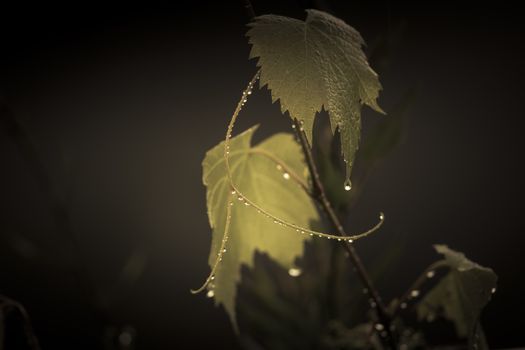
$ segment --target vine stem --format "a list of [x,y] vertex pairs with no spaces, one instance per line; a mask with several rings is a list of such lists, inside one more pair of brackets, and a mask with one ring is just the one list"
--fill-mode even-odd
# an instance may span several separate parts
[[[378,318],[387,333],[387,342],[394,350],[397,346],[391,327],[391,318],[381,297],[378,291],[375,287],[364,266],[352,242],[345,241],[343,245],[348,254],[357,274],[365,288],[368,296],[374,303]],[[322,208],[337,231],[339,235],[346,236],[344,229],[331,204],[327,197],[324,187],[322,183],[312,154],[311,149],[301,124],[297,119],[294,119],[294,129],[299,139],[304,156],[312,178],[313,190],[314,197],[320,204]]]
[[[351,242],[345,241],[343,244],[358,275],[366,289],[366,293],[375,305],[375,309],[379,320],[382,324],[384,329],[387,333],[386,339],[379,336],[386,344],[393,349],[397,349],[397,342],[393,334],[391,324],[391,319],[379,293],[375,287],[364,266],[356,250]],[[299,121],[294,118],[295,131],[298,137],[312,178],[314,197],[321,205],[340,236],[347,236],[340,221],[332,207],[327,197],[316,166],[314,160],[306,135]],[[252,21],[256,15],[250,0],[243,0],[246,11]],[[382,213],[381,215],[381,221],[383,220]]]

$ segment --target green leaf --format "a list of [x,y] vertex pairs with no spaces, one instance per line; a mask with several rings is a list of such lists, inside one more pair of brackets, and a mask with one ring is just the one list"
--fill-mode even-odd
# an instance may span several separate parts
[[479,265],[469,260],[461,253],[450,249],[444,245],[435,245],[436,251],[445,257],[444,261],[451,269],[439,282],[418,304],[416,310],[419,319],[433,320],[439,315],[453,322],[458,336],[469,339],[470,348],[474,348],[473,344],[477,344],[478,348],[484,343],[484,339],[479,322],[481,311],[489,301],[496,287],[497,277],[493,270]]
[[323,108],[328,111],[333,133],[339,127],[343,154],[346,163],[347,179],[348,181],[359,142],[361,127],[361,104],[365,104],[379,112],[383,112],[376,102],[381,86],[376,73],[371,69],[361,48],[365,43],[358,32],[341,20],[321,11],[307,10],[307,17],[305,21],[274,15],[265,15],[256,18],[247,34],[252,45],[251,58],[259,57],[257,65],[261,68],[261,87],[267,85],[271,92],[273,101],[280,100],[282,112],[288,111],[291,117],[302,121],[304,130],[311,144],[315,114]]
[[[236,290],[240,277],[241,265],[252,266],[255,251],[265,252],[274,260],[287,269],[292,267],[295,259],[303,254],[303,242],[310,237],[275,223],[272,219],[258,213],[257,209],[235,198],[230,208],[228,204],[233,196],[228,177],[224,160],[224,141],[206,153],[203,163],[203,181],[207,189],[207,203],[209,220],[213,231],[209,265],[213,269],[222,247],[228,213],[231,209],[231,219],[224,253],[216,268],[213,281],[208,287],[217,304],[222,304],[236,328],[235,304]],[[229,161],[233,180],[239,190],[252,201],[274,215],[307,228],[318,229],[320,220],[315,204],[303,187],[308,187],[308,172],[299,146],[289,134],[276,134],[253,148],[250,144],[256,126],[231,139],[229,146]]]

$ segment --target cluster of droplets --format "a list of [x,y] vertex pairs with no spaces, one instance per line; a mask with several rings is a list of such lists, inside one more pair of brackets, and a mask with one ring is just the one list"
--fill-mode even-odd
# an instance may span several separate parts
[[[244,91],[231,119],[227,129],[224,145],[224,158],[227,174],[231,189],[231,196],[227,205],[227,215],[222,242],[212,269],[204,284],[198,290],[192,290],[192,293],[198,293],[208,288],[207,296],[211,298],[215,296],[214,287],[214,282],[215,276],[218,266],[226,252],[226,244],[228,240],[232,209],[235,197],[247,207],[253,207],[258,213],[272,220],[275,224],[289,228],[301,234],[316,237],[336,240],[340,242],[344,241],[350,243],[357,239],[367,236],[380,228],[384,220],[384,214],[380,213],[378,223],[370,229],[364,232],[354,235],[342,236],[338,234],[333,234],[320,232],[297,225],[276,217],[252,201],[237,189],[233,180],[229,162],[230,148],[230,139],[232,138],[233,128],[240,112],[246,103],[260,75],[260,70],[252,79]],[[292,177],[307,190],[307,186],[300,183],[297,176],[282,164],[276,161],[278,170],[282,171],[283,180],[290,180]],[[301,270],[293,268],[288,271],[290,276],[295,277],[301,275]],[[348,178],[344,185],[347,191],[351,189],[351,184]],[[303,121],[300,121],[300,130],[303,130]]]

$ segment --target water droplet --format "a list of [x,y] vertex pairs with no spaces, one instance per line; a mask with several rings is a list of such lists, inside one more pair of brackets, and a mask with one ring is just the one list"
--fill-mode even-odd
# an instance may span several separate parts
[[252,91],[250,90],[246,93],[249,95],[253,94],[252,93]]
[[286,172],[284,173],[283,174],[283,178],[286,180],[290,179],[290,174]]
[[340,241],[343,239],[339,238],[336,240]]
[[214,274],[213,276],[209,277],[211,278],[209,279],[213,281],[215,278]]
[[352,185],[350,179],[346,179],[344,183],[344,187],[345,191],[350,191],[352,187]]
[[416,298],[418,297],[420,293],[419,290],[412,290],[410,294],[410,295],[412,298]]
[[228,250],[224,249],[222,251],[223,253],[227,253],[225,252]]
[[296,128],[295,124],[292,124],[292,129],[295,129]]
[[404,302],[400,304],[400,308],[402,309],[406,309],[407,308],[407,304],[408,303]]
[[350,243],[353,243],[353,240],[352,239],[348,239],[349,244]]
[[238,200],[241,201],[245,200],[244,199],[242,196],[238,196]]
[[315,235],[312,233],[308,234],[313,237]]
[[236,193],[235,189],[234,191],[233,189],[231,192],[232,195],[235,195]]
[[209,289],[206,295],[209,299],[210,298],[214,297],[214,292],[211,288],[210,291]]
[[292,277],[297,277],[301,275],[302,274],[302,270],[298,268],[291,268],[288,270],[288,274]]
[[249,206],[250,204],[248,202],[244,202],[245,206]]
[[375,329],[378,331],[383,331],[384,329],[384,328],[383,324],[379,323],[378,323],[376,324],[375,325]]
[[381,221],[385,219],[383,218],[385,218],[383,213],[382,212],[379,216],[379,218]]
[[282,166],[279,164],[276,165],[277,170],[282,170]]
[[428,271],[426,275],[427,279],[428,277],[429,279],[434,277],[435,273],[432,269],[431,271]]
[[301,230],[300,233],[302,234],[306,234],[304,233],[306,232]]
[[496,287],[492,288],[491,293],[494,294],[496,293],[496,288],[494,288]]

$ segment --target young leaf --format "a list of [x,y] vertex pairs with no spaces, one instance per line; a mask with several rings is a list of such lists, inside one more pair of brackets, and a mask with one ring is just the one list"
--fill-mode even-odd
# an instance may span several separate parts
[[483,335],[478,321],[482,310],[489,301],[496,287],[497,277],[493,270],[479,265],[469,260],[461,253],[450,249],[444,245],[435,245],[436,251],[445,256],[445,261],[450,268],[450,272],[429,292],[425,296],[419,303],[416,310],[419,319],[431,320],[440,315],[453,322],[459,337],[464,338],[469,338],[469,348],[474,348],[473,344],[480,346],[483,341]]
[[[277,223],[272,219],[258,213],[258,209],[250,205],[232,192],[229,181],[224,159],[224,141],[207,152],[203,165],[203,181],[207,188],[207,200],[208,214],[213,233],[209,264],[214,272],[212,280],[208,286],[208,295],[214,297],[217,304],[222,304],[228,313],[232,322],[236,327],[235,304],[236,290],[242,264],[253,266],[253,256],[255,251],[265,252],[274,260],[287,269],[292,267],[294,260],[303,253],[303,241],[310,238],[308,234],[301,234]],[[317,224],[320,220],[315,204],[305,190],[308,186],[307,181],[308,172],[299,146],[289,134],[276,134],[253,148],[250,144],[256,126],[229,140],[229,161],[233,179],[239,191],[272,214],[308,228],[319,229]]]
[[348,181],[359,142],[361,127],[361,103],[366,104],[378,112],[382,112],[376,101],[381,87],[376,73],[371,69],[361,48],[364,42],[359,33],[341,20],[321,11],[307,10],[307,17],[305,21],[274,15],[265,15],[256,18],[247,34],[252,45],[251,58],[259,57],[257,65],[261,67],[261,87],[267,84],[271,92],[273,101],[280,100],[283,113],[288,111],[291,117],[302,121],[304,130],[311,144],[312,138],[312,131],[315,114],[324,107],[329,112],[332,132],[339,128]]

